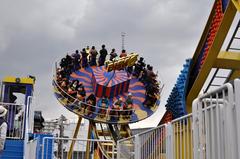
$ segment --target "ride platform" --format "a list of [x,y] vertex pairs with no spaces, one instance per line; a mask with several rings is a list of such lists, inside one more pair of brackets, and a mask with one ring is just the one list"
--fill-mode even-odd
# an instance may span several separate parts
[[[104,66],[100,67],[93,66],[91,67],[82,68],[74,72],[70,76],[70,81],[77,80],[82,83],[84,87],[86,92],[86,97],[94,93],[96,97],[97,104],[94,108],[94,111],[90,113],[84,109],[82,109],[81,102],[75,100],[69,101],[69,95],[65,92],[60,87],[55,80],[53,80],[54,92],[56,97],[61,104],[70,111],[84,118],[98,122],[108,123],[115,124],[121,124],[134,123],[138,121],[142,120],[152,115],[157,109],[160,103],[160,95],[159,95],[155,104],[149,107],[144,105],[144,102],[146,98],[146,89],[142,82],[137,78],[132,75],[129,76],[125,70],[119,70],[108,72],[105,70]],[[131,115],[123,115],[127,111],[115,110],[112,109],[114,101],[120,98],[124,101],[126,100],[128,93],[132,93],[133,104],[132,110]],[[100,113],[102,109],[103,109],[99,103],[99,102],[104,95],[108,97],[109,105],[105,112],[104,117]]]

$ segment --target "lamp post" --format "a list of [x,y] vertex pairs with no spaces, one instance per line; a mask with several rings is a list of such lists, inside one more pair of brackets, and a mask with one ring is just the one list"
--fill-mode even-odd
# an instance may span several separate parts
[[121,32],[122,42],[122,50],[126,49],[125,48],[125,39],[126,33],[125,32]]

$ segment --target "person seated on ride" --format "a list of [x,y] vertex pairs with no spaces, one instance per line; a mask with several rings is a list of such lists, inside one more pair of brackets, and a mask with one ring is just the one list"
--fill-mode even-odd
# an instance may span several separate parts
[[148,76],[147,75],[148,67],[149,69],[150,65],[147,65],[146,69],[145,66],[142,71],[141,78],[140,76],[139,81],[141,81],[144,85],[147,84],[148,81],[147,80]]
[[70,95],[70,99],[69,100],[71,101],[76,97],[77,93],[77,88],[79,84],[79,81],[77,80],[73,80],[75,81],[71,81],[73,82],[71,83],[69,88],[68,89],[68,94]]
[[88,53],[87,53],[85,48],[83,48],[81,52],[82,57],[81,62],[83,63],[81,63],[83,68],[87,67],[88,65]]
[[56,80],[57,84],[61,85],[59,84],[61,83],[63,78],[61,74],[61,68],[58,68],[56,71]]
[[150,78],[149,81],[155,80],[157,76],[153,71],[153,67],[152,66],[149,66],[148,70],[147,68],[147,76]]
[[84,111],[84,113],[86,109],[87,111],[87,115],[88,115],[92,114],[95,110],[96,106],[96,98],[94,94],[91,94],[87,97],[86,102],[86,103]]
[[126,50],[122,50],[122,53],[120,54],[120,58],[128,56],[127,55]]
[[149,108],[154,107],[157,100],[157,94],[153,93],[155,94],[150,93],[152,94],[148,94],[147,93],[146,98],[143,104],[144,105],[145,105]]
[[111,118],[114,118],[118,120],[120,115],[120,110],[122,109],[123,103],[122,98],[120,98],[114,102],[111,112]]
[[114,59],[118,56],[117,53],[116,53],[114,48],[113,48],[110,54],[110,59],[108,60],[113,61],[113,59]]
[[90,66],[95,66],[98,64],[96,62],[96,58],[98,54],[97,49],[96,51],[95,46],[92,46],[91,50],[90,51]]
[[102,49],[100,51],[100,56],[98,60],[98,64],[99,66],[103,66],[105,62],[107,54],[108,54],[107,50],[105,49],[105,45],[102,45]]
[[62,58],[60,64],[61,69],[63,69],[67,67],[67,65],[66,58]]
[[132,115],[133,101],[132,97],[132,93],[129,93],[126,100],[125,101],[125,102],[123,106],[123,110],[124,110],[122,114],[124,118],[126,118],[124,117],[128,118]]
[[64,97],[67,97],[67,93],[66,92],[68,91],[68,87],[69,83],[67,79],[68,78],[63,78],[60,84],[61,89],[60,92],[62,92],[64,95]]
[[134,67],[134,71],[133,75],[137,77],[138,78],[143,70],[146,64],[144,63],[144,59],[145,58],[141,57],[140,58],[137,63],[136,63]]
[[105,96],[104,96],[99,100],[98,104],[99,108],[99,116],[102,118],[107,115],[106,112],[107,114],[107,110],[109,106],[109,101],[107,97]]
[[80,83],[77,89],[77,99],[79,102],[80,109],[79,107],[80,111],[82,107],[82,102],[85,102],[86,92],[83,85],[81,84],[83,83]]

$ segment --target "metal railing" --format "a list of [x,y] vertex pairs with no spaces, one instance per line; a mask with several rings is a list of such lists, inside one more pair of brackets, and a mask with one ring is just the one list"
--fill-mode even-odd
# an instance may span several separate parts
[[236,129],[239,123],[235,118],[235,112],[234,107],[236,107],[234,101],[234,95],[233,86],[229,83],[216,90],[203,95],[195,100],[193,103],[193,134],[194,146],[193,144],[194,159],[205,159],[203,158],[212,159],[236,159],[240,157],[239,155],[237,158],[237,147],[240,146],[237,142],[237,133]]
[[[94,114],[99,115],[100,118],[106,118],[109,120],[111,120],[112,116],[114,118],[122,117],[127,119],[131,119],[129,114],[134,113],[135,111],[135,109],[125,109],[127,110],[122,109],[118,110],[110,107],[106,108],[96,105],[91,105],[85,102],[81,101],[74,97],[70,95],[65,91],[61,88],[55,80],[53,80],[55,88],[60,92],[61,99],[57,98],[61,104],[66,105],[62,102],[65,101],[69,105],[79,110],[79,111],[83,111],[81,113],[86,116]],[[97,110],[99,111],[96,111]]]
[[5,119],[7,122],[7,136],[5,137],[12,139],[23,139],[24,135],[24,124],[25,118],[24,114],[25,110],[25,105],[23,105],[12,103],[4,103],[0,102],[0,104],[8,110],[6,117],[5,115]]
[[182,159],[191,159],[192,157],[192,151],[191,151],[193,143],[192,142],[192,114],[188,114],[190,115],[187,115],[172,121],[172,122],[167,125],[167,134],[168,138],[167,140],[168,152],[165,154],[167,154],[167,158]]
[[[85,139],[64,138],[46,137],[43,139],[42,150],[41,159],[68,159],[69,154],[69,150],[71,142],[75,142],[75,143],[71,157],[71,159],[89,159],[100,158],[115,159],[116,157],[116,148],[114,142],[111,140],[105,140]],[[101,149],[100,148],[100,147],[104,147],[106,155],[103,154]],[[101,146],[98,145],[101,144]],[[108,156],[110,157],[105,157]]]
[[239,159],[240,157],[240,84],[240,80],[238,79],[234,81],[234,90],[232,84],[228,83],[215,90],[205,94],[194,100],[193,105],[193,113],[174,120],[169,123],[125,139],[119,140],[117,145],[118,155],[118,159]]
[[31,123],[30,119],[32,119],[31,113],[32,115],[32,110],[30,106],[32,102],[33,98],[32,96],[28,96],[27,100],[27,104],[24,115],[25,120],[24,125],[24,154],[23,158],[25,159],[29,159],[28,158],[34,150],[36,151],[37,142],[35,141],[36,142],[29,141],[29,133],[33,133],[31,131],[31,126],[30,121]]

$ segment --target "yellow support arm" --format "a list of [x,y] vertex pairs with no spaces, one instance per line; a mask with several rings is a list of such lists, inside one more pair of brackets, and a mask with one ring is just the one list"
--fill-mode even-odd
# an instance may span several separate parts
[[[75,131],[73,137],[74,139],[77,138],[77,137],[80,127],[82,119],[79,115],[77,125],[75,129]],[[66,158],[71,159],[72,159],[72,154],[74,146],[76,141],[74,140],[72,140],[72,142],[70,146],[69,152],[68,153],[68,157]]]
[[191,106],[193,101],[198,95],[208,76],[212,68],[224,41],[229,30],[233,20],[237,11],[237,10],[232,1],[230,1],[228,6],[223,17],[222,22],[216,35],[213,43],[208,53],[208,55],[202,67],[189,92],[187,96],[187,110],[189,114],[192,110],[191,111]]
[[240,69],[240,52],[233,52],[221,51],[218,56],[214,64],[215,69],[216,68],[229,69]]
[[233,5],[234,4],[238,11],[240,11],[240,0],[232,0]]

